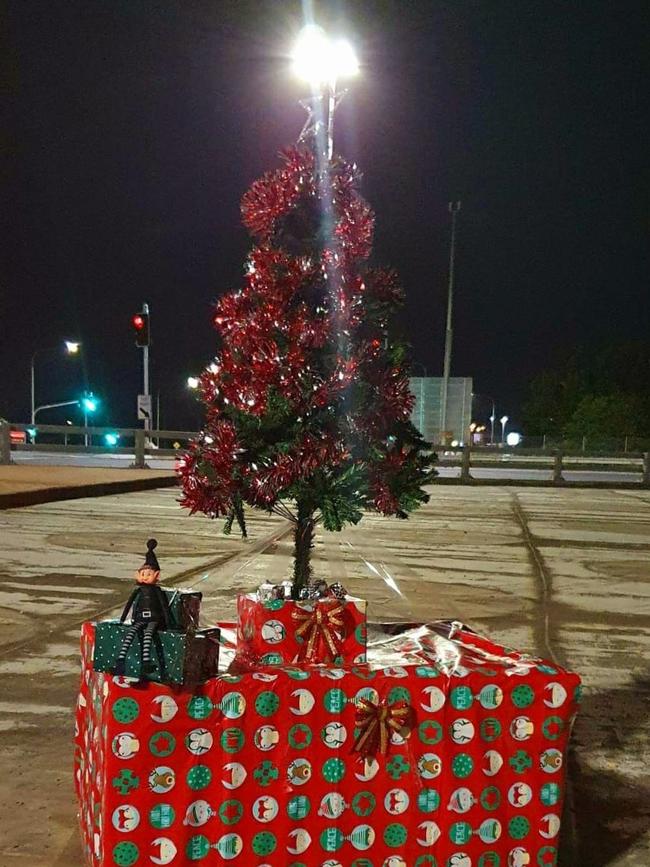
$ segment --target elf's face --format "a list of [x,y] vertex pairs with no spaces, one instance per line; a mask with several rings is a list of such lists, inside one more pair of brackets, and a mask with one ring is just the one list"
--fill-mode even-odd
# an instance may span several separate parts
[[160,574],[160,570],[155,570],[149,566],[142,566],[135,574],[135,579],[138,584],[147,584],[149,585],[154,584],[158,581]]

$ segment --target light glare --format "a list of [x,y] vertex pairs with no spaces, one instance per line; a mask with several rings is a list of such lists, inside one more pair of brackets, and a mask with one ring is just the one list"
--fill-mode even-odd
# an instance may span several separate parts
[[359,73],[359,63],[351,43],[346,40],[341,39],[333,43],[331,48],[333,61],[337,71],[337,77],[352,77]]
[[359,65],[352,45],[345,39],[330,40],[323,29],[316,25],[306,25],[300,32],[292,53],[293,70],[297,77],[315,86],[334,81],[340,77],[349,77],[358,73]]
[[72,341],[66,340],[65,345],[66,351],[70,354],[76,354],[79,352],[80,344],[78,341]]

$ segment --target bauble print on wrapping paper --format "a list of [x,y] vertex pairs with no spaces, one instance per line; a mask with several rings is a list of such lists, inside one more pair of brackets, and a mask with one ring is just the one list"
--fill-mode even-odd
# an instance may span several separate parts
[[[304,864],[308,867],[425,865],[503,867],[510,864],[555,865],[564,790],[564,761],[579,679],[559,668],[515,654],[509,656],[481,637],[459,634],[455,642],[459,664],[455,674],[444,670],[431,653],[404,655],[404,666],[315,668],[293,665],[213,678],[194,693],[153,684],[137,690],[127,681],[91,672],[85,663],[77,717],[77,784],[88,863],[94,866],[164,863],[186,867],[198,863]],[[355,760],[350,750],[357,736],[356,717],[361,700],[392,705],[405,702],[416,711],[411,734],[392,737],[386,753]],[[83,636],[86,661],[91,650],[92,632],[87,626]]]

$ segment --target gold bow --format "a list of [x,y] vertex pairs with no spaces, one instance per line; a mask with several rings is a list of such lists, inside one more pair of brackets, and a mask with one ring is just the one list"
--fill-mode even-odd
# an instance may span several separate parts
[[353,752],[359,752],[363,756],[376,755],[378,749],[382,755],[386,754],[392,733],[397,732],[404,737],[408,735],[413,727],[414,715],[413,710],[406,702],[402,701],[389,705],[384,702],[376,704],[366,699],[360,699],[357,704],[355,724],[360,731],[353,746]]
[[340,646],[344,624],[343,615],[345,611],[345,604],[332,605],[316,603],[313,612],[295,608],[292,612],[293,619],[300,622],[295,634],[297,638],[303,638],[305,642],[299,654],[299,659],[310,663],[314,661],[319,645],[319,637],[322,637],[329,654],[323,661],[334,661],[340,652]]

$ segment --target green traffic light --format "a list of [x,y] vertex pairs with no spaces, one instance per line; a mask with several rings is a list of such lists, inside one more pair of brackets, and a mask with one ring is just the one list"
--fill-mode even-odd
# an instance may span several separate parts
[[105,442],[107,446],[116,446],[118,443],[119,435],[114,433],[107,433],[104,437]]

